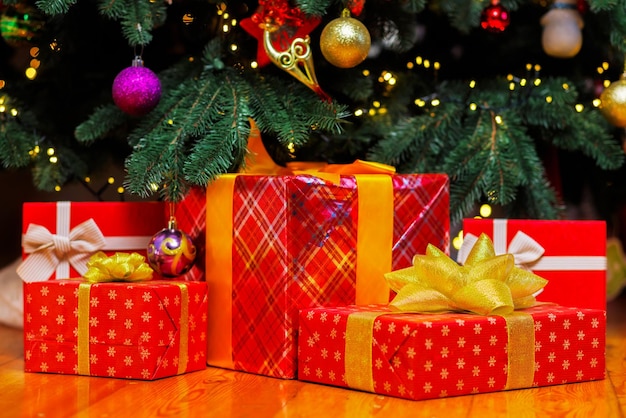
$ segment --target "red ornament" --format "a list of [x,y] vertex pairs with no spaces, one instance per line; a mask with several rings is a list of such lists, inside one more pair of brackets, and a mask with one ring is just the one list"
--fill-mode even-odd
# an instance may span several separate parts
[[508,10],[501,5],[498,0],[493,0],[491,4],[484,9],[481,15],[481,27],[487,31],[496,33],[503,32],[508,26],[510,22],[510,18]]
[[258,10],[251,16],[242,20],[240,26],[248,33],[257,39],[257,63],[259,68],[263,67],[269,64],[270,60],[264,48],[264,33],[267,28],[271,33],[272,45],[278,50],[287,50],[295,38],[306,38],[309,33],[320,23],[321,19],[317,17],[307,18],[299,8],[290,7],[287,0],[260,0]]

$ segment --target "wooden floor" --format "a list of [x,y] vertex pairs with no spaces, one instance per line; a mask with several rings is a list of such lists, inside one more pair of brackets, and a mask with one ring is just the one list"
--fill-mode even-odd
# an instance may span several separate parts
[[232,417],[395,417],[475,417],[480,418],[503,417],[603,417],[626,417],[626,296],[609,303],[607,339],[607,379],[600,381],[424,401],[411,401],[295,381],[287,381],[212,368],[180,376],[149,382],[90,377],[27,373],[23,372],[22,334],[20,330],[0,326],[0,417],[55,417],[59,416],[98,417]]

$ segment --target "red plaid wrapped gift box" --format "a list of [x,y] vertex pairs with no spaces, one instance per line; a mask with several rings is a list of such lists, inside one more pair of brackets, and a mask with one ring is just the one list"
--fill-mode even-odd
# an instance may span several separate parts
[[302,380],[378,393],[385,395],[417,400],[602,379],[605,377],[605,311],[547,305],[534,307],[505,316],[483,316],[463,313],[431,314],[393,313],[383,305],[304,309],[300,313],[298,378]]
[[209,295],[208,364],[281,378],[295,378],[297,314],[299,308],[321,305],[386,302],[390,293],[383,275],[392,269],[410,265],[413,256],[423,251],[429,242],[447,252],[449,243],[449,200],[447,175],[438,174],[392,175],[385,174],[353,175],[337,175],[331,180],[313,175],[299,174],[282,176],[254,175],[224,175],[208,187],[206,199],[206,279],[211,290]]
[[202,282],[151,281],[131,284],[118,282],[90,284],[77,280],[55,280],[24,284],[24,355],[26,371],[97,376],[151,380],[206,368],[206,334],[207,284]]
[[128,251],[137,252],[145,256],[147,247],[153,235],[166,226],[167,219],[164,204],[159,202],[28,202],[23,205],[23,235],[22,244],[24,261],[18,268],[18,273],[23,280],[28,282],[75,277],[79,277],[87,271],[86,263],[90,256],[100,250],[110,255],[117,251]]
[[537,296],[537,300],[553,302],[562,305],[605,310],[606,306],[606,225],[604,221],[574,221],[483,219],[463,219],[464,244],[459,253],[458,261],[463,262],[465,250],[470,248],[477,237],[482,233],[487,234],[493,241],[496,254],[512,253],[515,257],[516,264],[527,269],[549,281],[543,292]]

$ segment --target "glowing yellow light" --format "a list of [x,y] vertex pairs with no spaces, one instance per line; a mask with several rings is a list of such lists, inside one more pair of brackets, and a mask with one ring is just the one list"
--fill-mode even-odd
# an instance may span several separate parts
[[515,83],[511,82],[510,84],[509,82],[509,90],[513,91],[515,88]]
[[508,81],[512,81],[514,78],[515,77],[511,74],[508,74],[506,77],[506,78]]
[[424,104],[426,104],[424,100],[420,99],[416,99],[414,102],[417,106],[422,107],[426,105]]
[[237,20],[233,18],[231,21],[231,26],[236,26],[237,24]]
[[592,105],[595,107],[599,107],[601,103],[601,100],[597,98],[592,101]]
[[438,62],[434,62],[433,65],[435,70],[439,70],[440,68],[440,63]]
[[40,147],[37,145],[36,145],[33,150],[35,154],[38,154],[40,151]]
[[187,13],[183,15],[182,20],[185,25],[190,25],[194,20],[195,19],[193,15],[189,13]]
[[90,177],[85,177],[84,180],[86,183],[90,183],[91,181]]
[[51,41],[49,45],[50,50],[57,52],[58,52],[62,49],[61,48],[56,39],[52,41]]
[[535,79],[533,83],[535,86],[539,86],[541,83],[541,79],[537,78],[538,79]]
[[463,238],[457,236],[453,238],[452,243],[453,247],[457,250],[459,250],[460,249],[463,242]]
[[369,109],[368,111],[368,115],[370,116],[374,116],[376,114],[376,110],[372,108],[373,109]]
[[250,67],[254,69],[258,68],[258,64],[257,61],[253,61],[250,63]]
[[383,107],[384,108],[380,108],[378,111],[379,114],[385,114],[387,113],[387,109]]
[[159,187],[160,186],[156,183],[151,183],[150,185],[150,189],[153,191],[158,191]]
[[610,80],[604,80],[603,82],[603,86],[606,88],[610,86],[611,82]]
[[604,62],[603,61],[602,66],[605,70],[608,70],[609,66],[609,63],[608,62]]
[[519,84],[522,86],[526,86],[527,82],[527,80],[525,79],[521,79]]
[[495,122],[498,124],[502,124],[503,122],[503,120],[501,116],[500,115],[496,115],[494,118]]
[[471,88],[475,88],[476,84],[476,81],[475,80],[471,80],[469,83],[469,87]]
[[56,185],[54,189],[57,193],[58,192],[61,190],[61,186],[57,185]]
[[575,107],[576,111],[579,113],[581,113],[584,109],[584,105],[580,104],[576,104]]
[[527,71],[530,71],[532,68],[532,64],[528,63],[527,63],[525,67]]
[[32,59],[30,62],[30,65],[31,67],[36,69],[39,68],[40,64],[40,61],[36,59]]
[[237,50],[238,48],[239,47],[235,44],[231,44],[230,47],[231,51],[233,51],[233,52]]
[[477,104],[475,103],[470,103],[469,108],[471,109],[469,110],[475,111],[477,108]]
[[364,113],[362,109],[357,109],[354,113],[355,116],[359,117],[363,115],[363,113]]
[[417,65],[421,65],[423,61],[422,57],[419,56],[415,58],[415,61]]
[[230,26],[226,24],[224,24],[222,28],[223,32],[225,33],[229,32]]
[[6,107],[4,105],[0,105],[0,112],[3,113],[6,111]]
[[387,81],[393,77],[393,74],[389,72],[386,72],[386,70],[383,74],[383,78],[386,82]]
[[107,180],[107,181],[109,184],[113,184],[115,181],[114,177],[109,177]]
[[396,84],[397,80],[398,79],[391,77],[393,78],[389,79],[388,84],[393,86],[394,85]]
[[381,75],[378,79],[379,82],[382,83],[385,81],[383,77]]
[[492,209],[490,205],[488,204],[482,204],[479,210],[480,215],[485,218],[489,217],[492,213]]
[[55,152],[54,148],[48,148],[46,152],[48,156],[51,156],[55,154]]
[[223,18],[226,19],[230,18],[229,17],[229,13],[227,12],[226,12],[223,14]]
[[10,112],[13,117],[15,117],[19,114],[18,113],[17,109],[13,108],[12,108]]
[[368,69],[364,69],[362,72],[362,75],[366,77],[368,77],[370,75],[370,71]]
[[289,151],[293,153],[295,150],[295,146],[293,142],[289,142],[291,143],[288,143],[287,147]]
[[122,194],[123,194],[125,190],[124,187],[121,186],[117,188],[117,193]]
[[49,158],[49,162],[53,164],[56,164],[58,162],[58,158],[56,156],[52,156]]
[[37,47],[31,47],[29,51],[31,57],[37,57],[39,54],[39,48]]
[[378,101],[373,101],[372,105],[377,108],[381,106],[381,103]]
[[25,74],[28,79],[32,80],[37,77],[37,72],[35,68],[30,67],[25,70]]
[[534,70],[536,71],[540,71],[541,70],[541,66],[539,64],[535,64],[534,66]]
[[553,97],[551,96],[546,96],[546,102],[548,103],[552,103],[553,99]]
[[407,62],[406,66],[408,70],[409,69],[413,69],[414,67],[414,66],[413,62]]
[[168,119],[167,123],[170,125],[173,125],[174,123],[175,122],[171,119]]
[[569,85],[567,83],[563,83],[562,87],[564,90],[568,90],[569,89]]
[[441,103],[439,99],[434,99],[431,101],[431,105],[435,107],[439,105],[441,104],[439,103]]
[[605,71],[602,67],[598,67],[597,69],[597,73],[599,74],[603,74],[604,70]]
[[423,61],[423,65],[425,68],[429,68],[431,63],[430,62],[429,60],[425,60]]

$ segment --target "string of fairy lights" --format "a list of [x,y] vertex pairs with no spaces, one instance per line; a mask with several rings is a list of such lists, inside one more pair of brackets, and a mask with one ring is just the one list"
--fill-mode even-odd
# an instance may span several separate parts
[[[517,77],[511,74],[507,75],[508,88],[512,92],[530,85],[539,86],[542,82],[540,77],[541,65],[530,63],[526,65],[527,77]],[[375,98],[370,101],[369,106],[357,106],[351,111],[356,118],[373,117],[386,114],[387,110],[383,99]],[[377,82],[384,85],[383,91],[388,91],[396,87],[399,77],[390,70],[382,70],[379,74],[374,74],[368,69],[363,69],[361,75],[366,78],[375,77]],[[239,24],[238,20],[230,14],[225,3],[218,3],[216,7],[216,13],[220,20],[221,33],[227,34],[233,31]],[[0,121],[4,122],[9,117],[16,118],[19,114],[19,110],[15,107],[10,105],[10,97],[1,94],[6,85],[6,81],[0,79]],[[419,55],[406,63],[406,69],[411,70],[423,69],[435,71],[435,75],[441,68],[440,62],[430,60]],[[29,49],[30,59],[28,65],[24,72],[24,76],[29,80],[35,80],[42,62],[38,59],[40,51],[38,46],[34,46]],[[423,96],[417,97],[412,101],[418,108],[436,108],[443,102],[436,92]],[[44,149],[50,164],[58,164],[60,157],[53,146]],[[185,13],[181,18],[183,25],[191,25],[197,18],[191,13]],[[487,105],[470,102],[466,104],[470,111],[474,111],[488,109]],[[609,62],[602,62],[597,68],[598,75],[602,76],[609,68]],[[37,143],[28,153],[33,158],[37,157],[43,151]],[[480,209],[480,216],[487,217],[491,214],[491,207],[485,203]],[[505,122],[503,116],[494,111],[492,118],[496,124],[500,125]],[[80,181],[91,189],[93,193],[101,194],[104,189],[94,191],[90,186],[91,178],[87,177]],[[52,51],[59,52],[62,47],[54,40],[47,45]],[[257,60],[252,60],[247,64],[251,70],[260,70]],[[232,53],[238,53],[240,49],[238,43],[230,43],[229,48]],[[576,103],[573,108],[578,112],[582,112],[586,109],[584,103]],[[462,235],[453,238],[453,247],[459,248]],[[109,177],[104,187],[105,189],[115,183],[114,177]],[[601,103],[600,98],[594,98],[590,106],[599,107]],[[471,80],[467,83],[471,89],[476,88],[477,81]],[[611,85],[611,80],[606,79],[602,81],[604,89]],[[292,154],[295,150],[294,143],[288,145],[288,149]],[[122,196],[125,189],[120,185],[116,191]],[[549,104],[554,99],[548,94],[545,99]],[[150,185],[154,192],[158,190],[159,185]],[[564,83],[561,88],[567,90],[571,87]],[[61,184],[54,187],[57,192],[61,191]],[[243,67],[243,63],[239,63],[238,67]]]

